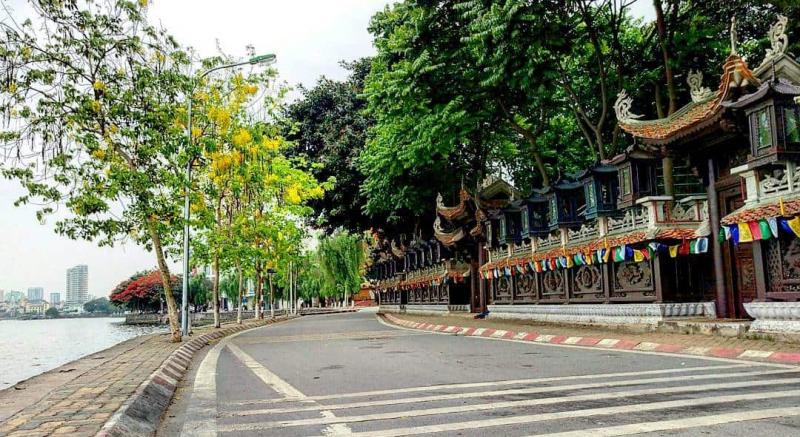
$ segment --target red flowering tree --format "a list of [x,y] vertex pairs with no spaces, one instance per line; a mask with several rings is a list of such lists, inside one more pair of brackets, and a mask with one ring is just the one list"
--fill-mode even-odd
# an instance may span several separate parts
[[[110,295],[109,300],[117,305],[124,306],[132,311],[156,311],[161,309],[165,297],[163,283],[160,272],[157,270],[146,272],[139,272],[117,285]],[[170,280],[172,290],[180,290],[180,278],[175,275],[171,275]]]

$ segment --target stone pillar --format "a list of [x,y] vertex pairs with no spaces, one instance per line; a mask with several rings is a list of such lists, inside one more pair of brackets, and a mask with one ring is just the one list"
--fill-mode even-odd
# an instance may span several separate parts
[[713,257],[716,295],[716,310],[719,317],[724,318],[728,317],[728,310],[727,295],[723,265],[722,246],[717,237],[720,227],[720,217],[718,196],[715,185],[716,180],[715,169],[713,158],[708,158],[708,181],[707,192],[709,207],[709,215],[711,234],[712,253]]

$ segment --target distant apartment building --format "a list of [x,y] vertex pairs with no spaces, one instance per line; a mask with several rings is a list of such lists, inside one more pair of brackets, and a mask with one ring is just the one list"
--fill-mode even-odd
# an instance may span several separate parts
[[7,292],[5,297],[7,302],[11,303],[12,304],[18,304],[24,297],[23,293],[19,291],[11,290]]
[[1,289],[0,290],[0,303],[5,302],[5,291]]
[[51,306],[55,307],[60,306],[61,302],[61,294],[58,292],[51,292],[49,296],[50,296],[50,302]]
[[44,298],[44,289],[41,287],[30,287],[27,291],[27,299],[30,301],[36,301],[43,300]]
[[66,282],[66,305],[69,307],[74,307],[80,309],[88,300],[88,266],[84,265],[78,265],[71,268],[67,269]]

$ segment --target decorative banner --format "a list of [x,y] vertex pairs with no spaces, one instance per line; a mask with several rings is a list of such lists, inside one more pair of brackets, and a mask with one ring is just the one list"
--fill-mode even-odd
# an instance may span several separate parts
[[744,243],[771,239],[779,237],[779,229],[783,232],[796,237],[800,237],[800,216],[796,216],[792,218],[776,217],[726,225],[722,225],[719,237],[719,241],[732,241],[736,246],[740,243]]

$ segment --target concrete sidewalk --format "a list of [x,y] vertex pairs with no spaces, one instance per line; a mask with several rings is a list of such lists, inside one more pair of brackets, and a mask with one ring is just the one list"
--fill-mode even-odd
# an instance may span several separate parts
[[146,381],[178,350],[201,338],[213,332],[240,330],[267,324],[269,320],[253,321],[247,319],[243,325],[226,324],[218,331],[208,327],[196,329],[193,336],[185,343],[171,343],[169,334],[155,334],[138,337],[85,357],[19,383],[0,392],[0,436],[95,435],[116,415],[120,412]]
[[596,328],[533,323],[521,321],[491,320],[480,320],[455,316],[422,316],[401,314],[382,314],[386,320],[397,325],[413,329],[446,333],[456,335],[473,336],[499,339],[613,349],[627,349],[632,350],[769,362],[800,365],[800,344],[765,340],[712,336],[657,333],[622,333],[618,331]]

